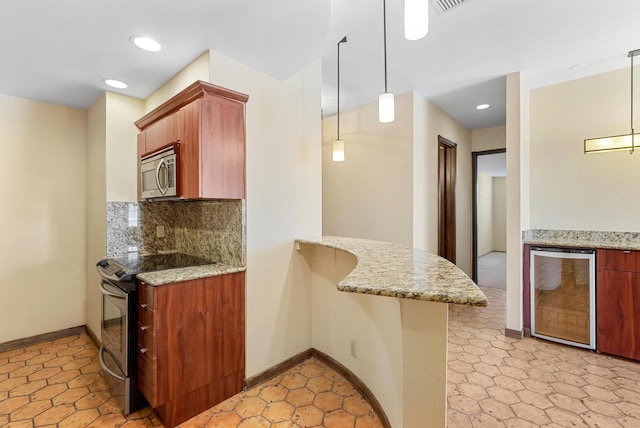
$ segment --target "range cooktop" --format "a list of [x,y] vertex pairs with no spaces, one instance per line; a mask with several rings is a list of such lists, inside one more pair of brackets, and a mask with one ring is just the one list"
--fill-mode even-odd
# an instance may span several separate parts
[[130,271],[134,274],[172,269],[211,264],[216,263],[210,260],[181,253],[157,254],[140,256],[138,253],[131,253],[124,257],[109,259],[117,263]]
[[181,253],[142,255],[138,253],[130,253],[127,256],[102,260],[97,264],[100,274],[106,278],[118,281],[133,281],[136,275],[142,273],[197,266],[212,264],[216,263],[210,260]]

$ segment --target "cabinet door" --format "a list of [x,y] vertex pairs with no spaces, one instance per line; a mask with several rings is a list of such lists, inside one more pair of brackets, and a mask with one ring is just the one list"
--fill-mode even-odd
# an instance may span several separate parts
[[[220,401],[241,391],[244,374],[244,275],[240,273],[199,279],[156,287],[157,299],[156,326],[158,373],[158,402],[163,403],[177,399],[186,394],[231,376],[234,380],[229,391],[219,391],[225,396]],[[218,403],[209,403],[209,407]]]
[[180,155],[180,163],[181,195],[186,198],[193,199],[201,198],[200,185],[200,172],[202,167],[200,160],[200,109],[201,99],[198,99],[180,108],[181,120],[181,128],[180,132],[182,137]]
[[640,273],[609,270],[599,270],[597,276],[597,349],[602,352],[633,359],[640,360]]
[[175,142],[181,138],[179,138],[180,126],[178,113],[173,113],[161,119],[149,126],[144,130],[145,148],[144,155],[155,151],[162,147]]
[[186,198],[227,199],[243,199],[245,195],[245,136],[244,103],[214,95],[207,94],[203,98],[196,100],[182,108],[181,133],[183,137],[181,144],[181,176],[182,196]]
[[222,97],[207,95],[202,99],[201,108],[201,127],[200,131],[201,145],[201,163],[203,167],[201,173],[201,197],[208,198],[241,199],[245,197],[245,137],[244,104],[237,101]]

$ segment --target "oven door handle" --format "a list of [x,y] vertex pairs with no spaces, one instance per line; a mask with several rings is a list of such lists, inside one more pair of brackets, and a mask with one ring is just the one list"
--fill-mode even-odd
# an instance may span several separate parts
[[118,293],[111,291],[106,288],[107,286],[111,286],[112,287],[108,281],[104,280],[102,280],[100,288],[102,294],[118,299],[125,300],[127,296],[126,295],[125,293]]
[[125,377],[118,374],[109,369],[104,360],[103,354],[106,350],[106,349],[103,344],[102,346],[101,344],[99,351],[99,361],[102,368],[107,374],[119,380],[120,381],[125,381],[126,379]]

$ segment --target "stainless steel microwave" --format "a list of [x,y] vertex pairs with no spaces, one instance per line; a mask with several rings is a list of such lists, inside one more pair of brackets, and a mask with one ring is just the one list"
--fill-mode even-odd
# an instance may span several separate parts
[[173,143],[154,152],[144,155],[141,159],[141,197],[144,199],[174,197],[178,197],[178,169],[179,143]]

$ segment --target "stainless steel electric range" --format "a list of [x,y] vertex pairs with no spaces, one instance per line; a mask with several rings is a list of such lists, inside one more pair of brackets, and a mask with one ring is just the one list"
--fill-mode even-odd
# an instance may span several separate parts
[[136,274],[210,264],[215,263],[209,260],[180,253],[158,254],[142,256],[137,253],[132,253],[124,257],[100,260],[96,265],[101,278],[100,288],[102,295],[101,344],[99,355],[101,366],[108,379],[112,393],[121,404],[124,415],[134,412],[148,404],[140,392],[137,385],[138,304]]

